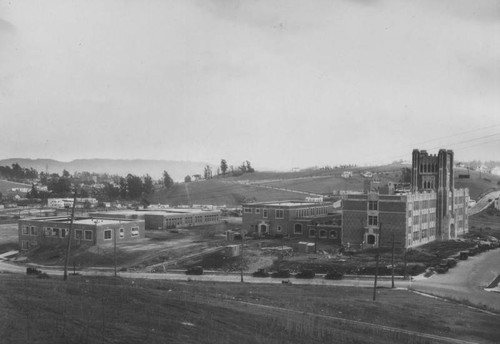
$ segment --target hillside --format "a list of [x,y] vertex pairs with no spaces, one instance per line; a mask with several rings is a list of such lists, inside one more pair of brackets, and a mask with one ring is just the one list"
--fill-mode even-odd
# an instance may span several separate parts
[[129,173],[140,176],[148,174],[156,179],[160,179],[165,169],[175,181],[183,181],[186,175],[202,174],[207,163],[203,162],[178,161],[162,160],[152,160],[136,159],[132,160],[120,159],[81,159],[65,162],[48,159],[29,159],[16,158],[10,159],[0,160],[0,166],[10,166],[17,162],[21,167],[28,168],[34,168],[40,172],[48,170],[51,173],[57,173],[61,174],[64,169],[72,173],[76,171],[86,171],[90,172],[114,174],[125,176]]
[[232,182],[228,182],[216,179],[211,180],[177,184],[168,192],[163,188],[148,198],[151,203],[167,203],[172,205],[205,204],[236,206],[245,201],[287,200],[293,199],[298,200],[304,199],[305,195],[296,193],[264,188],[253,185],[241,184]]
[[[476,171],[469,171],[461,169],[457,169],[455,173],[455,188],[468,188],[471,199],[476,200],[482,195],[487,192],[500,189],[500,176],[484,173]],[[471,176],[469,178],[465,179],[458,178],[460,174],[467,175]]]
[[433,299],[402,290],[379,290],[378,302],[371,302],[371,289],[345,287],[219,283],[179,282],[114,278],[99,278],[72,276],[65,282],[57,278],[43,280],[24,276],[6,275],[0,282],[2,293],[0,300],[5,317],[0,332],[3,341],[11,343],[248,343],[449,343],[456,339],[485,343],[496,343],[498,315],[487,314],[449,302]]
[[[329,195],[333,193],[355,191],[363,191],[365,182],[369,180],[360,174],[366,171],[374,172],[381,184],[374,184],[382,186],[390,182],[399,182],[401,178],[401,171],[404,166],[398,165],[389,165],[387,166],[354,168],[350,169],[318,170],[311,170],[296,172],[260,172],[250,173],[237,177],[224,177],[216,178],[206,181],[176,184],[169,192],[162,188],[149,198],[152,203],[166,203],[174,205],[183,204],[208,204],[234,206],[240,205],[244,201],[295,200],[302,200],[308,196],[314,196],[314,194]],[[455,174],[455,188],[469,188],[471,199],[477,200],[479,196],[489,190],[500,188],[498,184],[500,177],[472,171],[469,179],[459,179],[458,175],[467,173],[459,169]],[[342,172],[347,170],[353,172],[352,178],[341,178]]]
[[[4,180],[0,180],[0,192],[1,192],[3,196],[5,196],[9,194],[13,194],[15,192],[11,192],[12,188],[31,188],[31,184],[26,184],[13,182]],[[24,193],[19,193],[22,194]]]

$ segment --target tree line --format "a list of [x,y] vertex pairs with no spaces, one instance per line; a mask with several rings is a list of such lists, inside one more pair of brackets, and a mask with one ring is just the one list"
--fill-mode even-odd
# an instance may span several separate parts
[[[66,170],[63,170],[61,175],[58,173],[51,173],[39,172],[33,168],[22,168],[17,162],[11,166],[0,166],[0,177],[9,180],[18,182],[31,183],[33,188],[27,193],[27,198],[34,199],[46,199],[50,197],[58,198],[71,197],[76,187],[78,190],[78,197],[93,197],[101,201],[128,200],[139,200],[146,201],[147,196],[153,194],[155,189],[155,185],[163,185],[168,189],[174,185],[174,181],[165,170],[161,179],[155,182],[149,174],[142,176],[138,176],[133,174],[129,174],[125,177],[114,175],[102,174],[86,172],[76,172],[72,174]],[[41,185],[47,187],[47,192],[38,186]]]

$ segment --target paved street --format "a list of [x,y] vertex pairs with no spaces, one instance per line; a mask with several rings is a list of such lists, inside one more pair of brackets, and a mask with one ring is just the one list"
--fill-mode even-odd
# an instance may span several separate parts
[[[460,301],[467,300],[477,305],[486,305],[490,308],[500,312],[500,293],[488,292],[483,289],[500,274],[500,248],[472,257],[465,261],[460,261],[457,266],[451,269],[445,274],[436,274],[429,278],[418,278],[412,281],[395,279],[395,288],[410,288],[414,290]],[[138,278],[186,281],[189,279],[195,281],[241,282],[241,276],[237,274],[205,274],[200,276],[194,275],[189,276],[181,272],[163,273],[118,272],[119,277],[134,279]],[[325,280],[319,277],[311,280],[291,278],[287,279],[277,278],[255,278],[245,273],[244,278],[245,283],[281,284],[283,280],[289,280],[293,284],[298,284],[363,287],[368,288],[373,287],[373,278],[346,278],[342,280]],[[25,273],[26,267],[3,261],[0,261],[0,272]],[[79,271],[82,275],[93,276],[110,276],[114,274],[113,269],[106,268],[102,269],[95,268]],[[62,268],[41,268],[42,271],[54,276],[62,276],[63,272]],[[378,280],[378,287],[391,288],[391,279],[385,277]],[[69,269],[69,273],[73,272]]]
[[475,304],[485,305],[500,312],[500,293],[488,292],[483,289],[500,274],[500,249],[484,252],[479,255],[471,257],[465,261],[459,261],[458,265],[445,274],[437,274],[428,279],[413,282],[411,287],[419,291],[431,293],[435,295],[461,300],[468,300]]
[[500,197],[500,191],[494,191],[486,195],[479,200],[477,201],[476,205],[468,210],[468,215],[471,216],[480,212],[487,208],[495,199],[496,198]]

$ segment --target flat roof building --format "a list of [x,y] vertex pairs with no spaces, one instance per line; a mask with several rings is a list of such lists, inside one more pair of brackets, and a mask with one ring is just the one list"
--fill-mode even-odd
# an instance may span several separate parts
[[221,223],[221,214],[219,210],[208,210],[189,208],[170,208],[162,209],[158,208],[151,210],[133,210],[115,211],[92,213],[96,216],[104,218],[141,219],[145,220],[145,228],[148,230],[162,230],[184,226],[189,227]]
[[[113,219],[94,217],[75,217],[72,229],[72,242],[78,245],[106,245],[114,242],[115,234],[117,242],[123,242],[134,241],[145,237],[145,225],[144,220],[136,219]],[[23,219],[18,221],[18,230],[19,246],[21,250],[26,250],[39,245],[55,245],[68,241],[70,222],[70,218],[62,216],[57,217]]]
[[341,220],[340,211],[334,208],[333,202],[315,202],[293,201],[272,201],[270,202],[264,202],[246,203],[242,205],[243,209],[243,230],[258,236],[269,235],[274,236],[279,235],[312,238],[320,237],[325,239],[340,240],[341,236]]

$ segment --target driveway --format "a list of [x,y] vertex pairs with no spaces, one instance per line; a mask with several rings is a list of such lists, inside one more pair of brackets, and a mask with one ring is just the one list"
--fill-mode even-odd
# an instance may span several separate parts
[[456,267],[452,268],[446,274],[437,274],[427,279],[417,280],[412,283],[411,288],[420,291],[443,297],[455,299],[459,301],[468,301],[476,305],[485,305],[494,310],[500,313],[500,293],[489,292],[484,290],[500,273],[500,249],[496,249],[473,256],[465,261],[459,261]]

